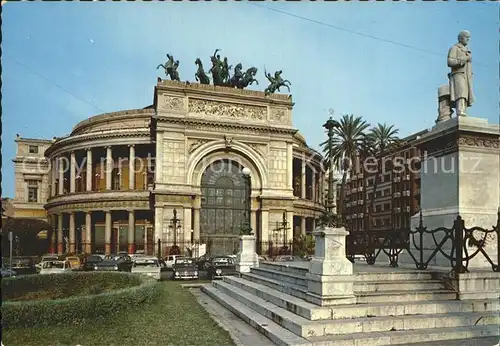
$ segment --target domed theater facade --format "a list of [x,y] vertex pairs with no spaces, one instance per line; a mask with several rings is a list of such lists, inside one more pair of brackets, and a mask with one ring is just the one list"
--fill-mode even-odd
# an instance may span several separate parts
[[[271,241],[275,244],[289,242],[297,235],[312,231],[323,210],[323,173],[320,154],[308,147],[305,140],[292,125],[292,101],[290,96],[210,85],[159,80],[155,88],[153,105],[142,109],[122,111],[94,116],[77,124],[68,136],[55,139],[44,153],[52,168],[49,173],[49,194],[45,208],[55,231],[51,237],[51,245],[56,252],[113,253],[123,251],[167,254],[172,247],[189,248],[189,244],[205,244],[213,254],[230,254],[237,248],[241,227],[249,208],[251,227],[256,236],[258,252],[265,253]],[[250,172],[248,181],[243,174],[244,167]]]

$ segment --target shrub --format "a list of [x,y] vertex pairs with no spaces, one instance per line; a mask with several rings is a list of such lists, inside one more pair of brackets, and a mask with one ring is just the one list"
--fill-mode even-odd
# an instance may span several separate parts
[[[133,308],[138,305],[151,303],[158,294],[156,281],[150,278],[137,276],[126,273],[76,273],[45,275],[37,275],[15,278],[2,279],[2,294],[6,296],[3,300],[2,307],[2,327],[6,328],[42,326],[58,324],[79,324],[85,322],[85,320],[112,316],[118,312]],[[82,291],[89,295],[74,295],[70,297],[59,299],[55,299],[20,301],[5,301],[5,298],[16,296],[16,291],[27,293],[33,291],[33,287],[42,288],[46,290],[54,289],[69,293],[67,288],[71,285],[85,287]],[[102,292],[105,282],[113,282],[115,286],[136,283],[131,287],[122,288],[93,295],[92,292]]]

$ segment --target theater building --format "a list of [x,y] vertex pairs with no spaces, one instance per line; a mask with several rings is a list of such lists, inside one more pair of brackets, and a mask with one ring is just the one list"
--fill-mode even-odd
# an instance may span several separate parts
[[[281,94],[266,95],[262,92],[171,81],[158,81],[154,91],[153,105],[145,108],[97,115],[76,124],[68,136],[55,138],[45,151],[45,158],[49,165],[46,194],[45,210],[52,225],[51,245],[57,253],[96,252],[115,253],[121,251],[167,254],[173,244],[203,243],[210,247],[212,253],[231,253],[236,249],[246,206],[249,200],[251,226],[257,238],[259,252],[265,253],[268,242],[292,241],[293,237],[313,230],[317,219],[323,211],[324,191],[324,173],[321,168],[321,155],[308,147],[304,138],[292,125],[293,103],[290,96]],[[248,197],[242,169],[249,168],[251,193]]]

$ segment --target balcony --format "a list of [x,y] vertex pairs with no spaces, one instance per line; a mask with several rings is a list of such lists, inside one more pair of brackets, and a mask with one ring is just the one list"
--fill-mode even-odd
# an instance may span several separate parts
[[359,186],[361,187],[358,187],[358,191],[360,192],[363,191],[363,186]]
[[364,204],[364,200],[358,200],[358,205],[363,205]]
[[395,183],[399,183],[401,181],[401,177],[394,177],[394,181]]
[[358,216],[359,217],[361,218],[365,215],[363,213],[359,213]]
[[410,180],[410,174],[406,174],[408,175],[404,176],[404,180],[406,180],[406,181]]
[[393,195],[394,198],[399,198],[401,195],[401,193],[399,192],[395,192]]
[[405,211],[408,212],[410,212],[410,206],[406,206],[408,207],[405,207]]
[[394,207],[394,211],[397,213],[401,212],[401,208],[400,207],[396,207],[395,209]]

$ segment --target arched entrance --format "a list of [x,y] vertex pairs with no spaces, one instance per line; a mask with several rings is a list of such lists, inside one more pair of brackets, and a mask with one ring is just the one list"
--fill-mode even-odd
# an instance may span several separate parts
[[233,254],[238,247],[240,231],[244,217],[245,201],[248,197],[242,172],[243,167],[235,161],[227,159],[216,161],[207,167],[202,176],[201,183],[201,189],[202,193],[200,217],[200,233],[201,239],[207,246],[207,251],[212,255],[228,255]]

